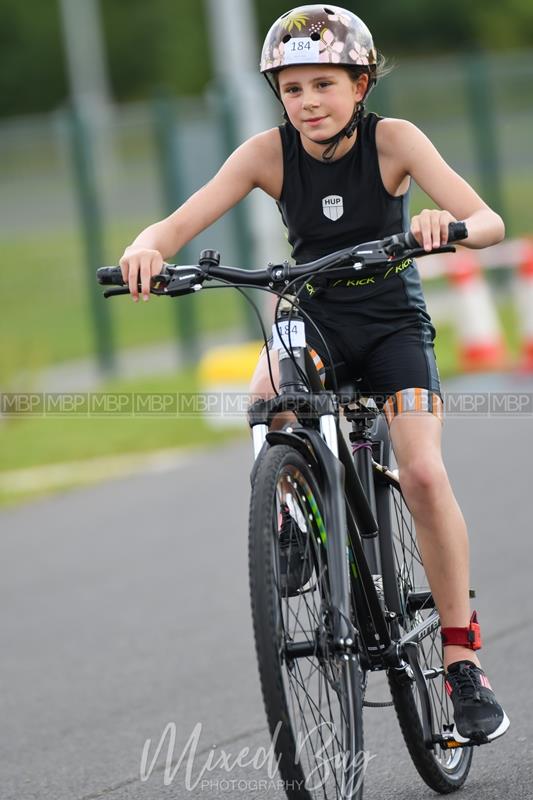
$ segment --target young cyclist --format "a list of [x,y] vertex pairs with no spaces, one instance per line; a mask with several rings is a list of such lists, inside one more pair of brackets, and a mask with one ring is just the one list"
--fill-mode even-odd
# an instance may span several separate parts
[[[381,72],[370,32],[357,16],[341,8],[316,4],[297,7],[275,21],[265,40],[260,66],[284,107],[286,124],[250,138],[231,155],[214,178],[167,218],[146,228],[125,251],[120,264],[134,300],[138,300],[137,280],[140,275],[143,300],[148,300],[150,277],[160,272],[163,262],[258,186],[278,203],[296,262],[307,262],[347,246],[393,234],[409,228],[426,251],[446,244],[449,222],[464,219],[468,230],[467,247],[483,248],[503,239],[504,224],[467,183],[448,166],[425,135],[410,122],[364,113],[364,103]],[[332,369],[350,379],[360,375],[366,390],[386,399],[383,405],[398,466],[402,490],[413,516],[423,560],[442,623],[446,684],[454,709],[456,739],[484,743],[504,734],[510,723],[496,698],[474,652],[482,645],[476,613],[470,614],[468,537],[465,522],[450,485],[441,455],[442,399],[433,346],[435,331],[427,312],[417,268],[410,260],[400,271],[377,283],[369,277],[356,281],[308,281],[300,303],[320,329],[327,342],[334,364],[328,363],[319,337],[311,329],[306,333],[316,363],[323,362],[326,382]],[[408,221],[407,195],[411,178],[432,198],[438,209],[426,209]],[[266,353],[262,353],[252,381],[251,393],[266,396],[272,394]],[[277,364],[273,356],[274,376],[278,379]]]

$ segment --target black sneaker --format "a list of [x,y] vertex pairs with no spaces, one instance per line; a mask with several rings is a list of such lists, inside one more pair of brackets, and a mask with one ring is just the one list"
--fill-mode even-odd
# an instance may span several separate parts
[[281,516],[279,532],[280,570],[280,587],[282,596],[296,596],[304,588],[311,578],[313,568],[309,544],[309,539],[307,531],[301,531],[298,524],[291,514],[287,505],[283,504],[281,508]]
[[453,704],[455,722],[452,735],[457,742],[462,743],[482,744],[492,741],[505,733],[510,723],[507,716],[497,701],[484,671],[468,660],[461,660],[450,665],[446,674],[446,690]]

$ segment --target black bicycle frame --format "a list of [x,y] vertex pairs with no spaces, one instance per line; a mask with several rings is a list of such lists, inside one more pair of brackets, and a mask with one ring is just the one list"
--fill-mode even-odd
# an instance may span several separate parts
[[[287,444],[303,452],[307,459],[312,458],[320,476],[328,524],[328,555],[332,577],[331,584],[332,625],[334,646],[340,651],[361,651],[361,635],[364,641],[363,650],[378,657],[382,667],[385,654],[399,667],[399,656],[394,657],[391,639],[381,603],[365,556],[363,539],[377,536],[377,521],[345,441],[338,429],[338,404],[336,396],[323,388],[306,347],[292,347],[289,338],[287,349],[279,349],[280,391],[278,396],[266,401],[255,401],[249,412],[249,419],[252,429],[256,458],[265,444]],[[302,427],[269,432],[268,427],[274,415],[283,411],[293,411],[302,422]],[[360,608],[367,608],[367,625],[360,621],[362,630],[356,630],[351,619],[350,591],[356,592]],[[288,300],[280,303],[280,320],[303,321],[302,317]],[[348,531],[351,575],[347,571],[346,544],[342,531]],[[312,390],[303,382],[302,372],[309,382]],[[315,428],[318,419],[320,432]]]
[[[382,575],[382,565],[393,575],[394,569],[390,548],[381,548],[377,519],[381,503],[389,499],[375,494],[373,456],[377,454],[380,464],[388,454],[388,434],[372,438],[376,431],[377,411],[369,409],[349,410],[346,416],[353,426],[351,440],[354,447],[353,457],[339,428],[339,406],[337,396],[323,387],[307,348],[291,346],[290,337],[285,349],[279,349],[280,394],[269,400],[257,400],[248,411],[256,458],[260,458],[262,449],[268,445],[285,444],[297,449],[313,465],[320,479],[328,524],[328,555],[331,572],[331,606],[333,646],[336,651],[347,654],[357,652],[364,668],[374,671],[391,668],[417,683],[422,700],[421,717],[426,746],[433,748],[437,742],[432,731],[432,716],[426,678],[416,658],[417,644],[439,624],[437,613],[398,640],[391,640],[390,622],[402,612],[398,597],[384,596],[384,587],[376,585],[375,578]],[[283,411],[294,411],[301,426],[268,431],[273,417]],[[288,299],[280,304],[280,320],[303,321],[303,317]],[[346,567],[346,541],[341,534],[347,530],[350,573]],[[298,655],[309,655],[315,647],[313,643],[308,651],[300,646]],[[352,621],[350,608],[355,608],[356,620]],[[383,483],[391,479],[384,470]],[[350,592],[355,602],[350,605]]]

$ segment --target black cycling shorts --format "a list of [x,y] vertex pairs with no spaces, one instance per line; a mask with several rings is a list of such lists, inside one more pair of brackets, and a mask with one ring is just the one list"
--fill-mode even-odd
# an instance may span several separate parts
[[434,349],[435,329],[424,306],[405,304],[405,292],[400,278],[390,282],[385,291],[368,295],[356,302],[337,302],[324,298],[317,298],[315,302],[302,302],[302,307],[311,317],[323,338],[306,318],[306,340],[317,369],[326,387],[332,389],[332,371],[334,370],[339,389],[343,384],[355,382],[361,395],[373,397],[378,407],[384,411],[389,424],[396,415],[408,411],[423,411],[432,413],[442,421],[443,411],[441,387]]

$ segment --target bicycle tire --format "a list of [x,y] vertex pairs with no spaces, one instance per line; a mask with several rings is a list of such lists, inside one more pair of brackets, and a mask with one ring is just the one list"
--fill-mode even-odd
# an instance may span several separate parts
[[[261,687],[268,724],[287,797],[308,800],[316,798],[341,798],[358,800],[362,797],[364,770],[360,765],[363,759],[362,683],[358,657],[344,657],[327,649],[329,586],[326,523],[319,486],[310,466],[299,452],[288,446],[275,444],[263,454],[254,476],[250,505],[249,528],[249,569],[252,616]],[[280,561],[278,519],[282,502],[290,508],[292,519],[296,519],[305,548],[311,575],[307,584],[295,597],[280,588]],[[314,642],[312,654],[292,659],[288,648],[307,642]],[[329,741],[325,741],[324,731],[329,734]],[[317,764],[317,756],[325,765]]]
[[[416,539],[414,523],[397,479],[384,482],[382,474],[375,470],[375,477],[383,571],[383,583],[386,606],[396,614],[391,633],[397,638],[411,629],[435,610]],[[400,680],[393,670],[388,670],[388,677],[392,698],[403,737],[414,765],[424,782],[438,793],[445,794],[458,790],[464,784],[470,769],[473,755],[472,748],[443,749],[438,743],[432,750],[425,745],[421,720],[419,692],[414,681]],[[434,732],[441,735],[450,734],[453,724],[453,711],[445,687],[439,624],[437,628],[418,645],[418,661],[428,676],[436,670],[437,676],[427,681],[434,722]]]

